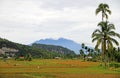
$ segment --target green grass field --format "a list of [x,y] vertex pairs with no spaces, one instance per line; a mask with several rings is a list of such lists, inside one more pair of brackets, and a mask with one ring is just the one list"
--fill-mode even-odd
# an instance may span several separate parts
[[30,61],[19,61],[11,60],[7,60],[7,62],[2,62],[4,61],[0,60],[0,78],[120,78],[120,68],[115,69],[113,68],[106,68],[106,69],[102,67],[101,67],[99,62],[82,62],[79,60],[63,60],[47,59],[35,59],[35,60],[28,62]]

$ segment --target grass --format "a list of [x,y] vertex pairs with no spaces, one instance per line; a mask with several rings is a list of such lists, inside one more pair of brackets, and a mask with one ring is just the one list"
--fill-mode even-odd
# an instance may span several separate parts
[[101,64],[98,62],[82,62],[79,60],[63,60],[47,59],[33,59],[35,60],[28,62],[30,61],[17,61],[10,59],[12,60],[7,60],[7,62],[2,62],[4,61],[0,60],[0,78],[89,78],[87,77],[92,78],[120,78],[120,72],[119,68],[115,69],[111,68],[113,69],[105,69],[105,68],[98,66]]

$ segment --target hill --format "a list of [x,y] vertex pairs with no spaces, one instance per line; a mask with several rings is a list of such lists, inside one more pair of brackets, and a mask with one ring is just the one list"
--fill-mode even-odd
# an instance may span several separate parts
[[[9,48],[11,48],[19,50],[19,52],[17,52],[16,56],[24,56],[29,53],[33,56],[31,57],[38,58],[53,58],[54,57],[63,55],[67,57],[67,54],[72,54],[75,52],[65,52],[65,54],[62,54],[59,52],[54,51],[46,49],[46,48],[42,48],[42,46],[41,44],[41,48],[38,48],[35,44],[32,46],[25,45],[17,43],[12,42],[6,39],[0,38],[0,48],[4,47],[2,46]],[[51,46],[54,47],[56,46]],[[47,47],[47,45],[45,46]],[[49,46],[50,48],[50,45]]]
[[69,49],[72,50],[77,54],[79,54],[79,50],[81,49],[81,44],[79,44],[74,41],[68,39],[62,38],[57,39],[59,40],[49,39],[42,39],[34,42],[33,44],[36,43],[37,44],[41,44],[54,45],[61,46]]
[[74,51],[68,49],[60,46],[51,45],[39,44],[33,44],[32,46],[36,48],[44,49],[50,52],[55,52],[60,53],[66,55],[75,55]]

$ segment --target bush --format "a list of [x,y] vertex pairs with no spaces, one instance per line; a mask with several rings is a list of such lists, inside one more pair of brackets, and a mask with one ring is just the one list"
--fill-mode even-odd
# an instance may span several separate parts
[[15,59],[18,61],[24,61],[24,58],[17,58],[19,59]]
[[29,57],[28,61],[32,61],[32,57]]
[[25,60],[30,61],[32,61],[32,58],[31,54],[27,54],[25,58]]
[[118,63],[110,63],[109,65],[110,67],[119,68],[120,66],[120,64]]
[[93,62],[97,62],[97,59],[92,59]]

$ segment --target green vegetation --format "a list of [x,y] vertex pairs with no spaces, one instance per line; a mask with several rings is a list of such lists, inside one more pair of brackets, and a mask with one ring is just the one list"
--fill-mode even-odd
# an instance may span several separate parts
[[101,3],[100,5],[99,3],[98,9],[97,7],[95,14],[96,12],[96,15],[101,12],[102,12],[102,21],[104,21],[104,18],[108,19],[108,17],[107,13],[110,14],[111,14],[111,10],[109,10],[109,8],[108,4]]
[[[99,14],[97,13],[102,12],[102,22],[98,23],[98,25],[100,28],[101,29],[97,29],[93,32],[92,37],[93,38],[92,42],[97,41],[97,42],[95,47],[96,51],[101,44],[102,56],[102,60],[105,64],[106,67],[108,65],[105,63],[110,62],[110,60],[108,61],[107,59],[110,59],[110,56],[111,58],[115,56],[111,56],[113,54],[111,54],[114,48],[114,47],[113,43],[117,45],[118,47],[119,44],[115,38],[112,37],[116,37],[120,38],[120,34],[119,34],[114,31],[115,29],[115,28],[114,24],[110,23],[107,21],[108,18],[107,11],[110,15],[111,13],[110,9],[109,11],[109,6],[106,4],[101,3],[96,10],[96,14]],[[104,19],[105,17],[106,19],[106,21],[104,21]]]
[[[20,44],[9,41],[5,39],[0,38],[0,48],[5,47],[13,48],[18,50],[20,51],[16,53],[14,58],[11,58],[6,61],[6,60],[8,56],[6,54],[0,55],[4,58],[2,59],[4,60],[0,59],[0,78],[89,78],[120,78],[120,48],[115,48],[114,45],[115,43],[118,47],[119,43],[114,37],[116,37],[120,38],[120,34],[117,33],[113,30],[115,30],[115,26],[107,21],[108,20],[108,16],[107,13],[111,14],[111,11],[109,10],[109,6],[106,4],[101,3],[96,10],[96,14],[99,14],[97,13],[102,12],[102,21],[99,23],[98,24],[99,29],[96,29],[92,34],[92,38],[93,38],[92,42],[97,41],[95,48],[96,49],[92,49],[84,44],[83,42],[82,44],[82,48],[80,51],[80,56],[79,54],[80,59],[77,58],[76,54],[72,51],[66,48],[64,48],[60,46],[47,45],[41,44],[34,44],[30,46]],[[105,68],[104,66],[100,66],[102,65],[101,62],[104,62]],[[99,46],[101,46],[101,49],[99,49]],[[56,57],[57,57],[57,59],[53,59]],[[63,59],[58,59],[59,57]],[[106,21],[103,20],[106,18]]]
[[90,48],[83,43],[82,44],[82,49],[80,51],[80,59],[82,59],[84,61],[91,61],[95,62],[100,61],[100,58],[101,54],[100,49],[96,50],[95,50],[91,48]]
[[26,61],[32,61],[32,57],[30,53],[26,55],[25,58]]
[[[112,68],[112,69],[110,68],[106,69],[100,66],[99,67],[100,63],[98,62],[81,62],[81,60],[72,60],[68,59],[64,60],[46,59],[33,59],[31,62],[27,61],[16,61],[11,59],[10,61],[10,59],[6,62],[4,62],[0,60],[0,77],[5,78],[9,77],[10,78],[14,78],[12,77],[18,78],[16,77],[21,78],[19,77],[28,78],[88,78],[86,77],[90,76],[90,78],[92,78],[94,77],[90,75],[95,75],[94,78],[96,78],[101,75],[103,75],[103,77],[101,78],[112,78],[117,77],[119,78],[120,77],[119,73],[120,74],[119,68]],[[119,64],[118,62],[117,64]],[[109,77],[110,76],[112,77]]]
[[[20,57],[25,57],[26,55],[31,54],[32,57],[35,58],[45,58],[45,59],[58,57],[72,58],[76,55],[75,54],[74,52],[70,50],[59,46],[46,45],[42,45],[38,44],[40,45],[34,44],[33,45],[33,46],[24,45],[12,42],[5,39],[0,38],[0,48],[4,47],[2,46],[15,49],[19,50],[19,52],[17,52],[15,56],[17,56],[14,58],[18,59]],[[68,57],[67,56],[68,54]]]
[[59,46],[52,45],[38,44],[34,44],[31,46],[39,49],[44,49],[50,52],[51,52],[51,58],[55,58],[52,56],[56,53],[55,52],[60,54],[56,55],[56,57],[69,58],[74,58],[76,54],[75,55],[74,51],[72,51],[66,48]]

